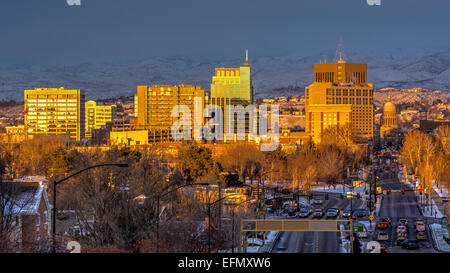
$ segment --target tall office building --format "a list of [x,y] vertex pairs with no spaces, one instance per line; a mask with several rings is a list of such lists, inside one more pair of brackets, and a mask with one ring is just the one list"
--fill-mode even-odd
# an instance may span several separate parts
[[339,60],[334,63],[323,63],[314,65],[314,83],[306,87],[305,96],[305,123],[306,131],[310,133],[314,142],[319,143],[321,140],[322,134],[328,126],[347,126],[351,127],[351,132],[353,136],[364,138],[373,138],[373,83],[367,83],[367,65],[358,63],[348,63],[343,60],[343,53],[338,50]]
[[85,96],[84,91],[78,90],[69,90],[63,87],[59,88],[40,88],[33,90],[24,90],[25,132],[26,136],[37,135],[69,135],[71,139],[79,141],[85,136]]
[[[187,106],[191,113],[191,138],[194,139],[194,121],[197,119],[203,126],[203,113],[205,96],[205,92],[200,86],[184,85],[175,86],[169,85],[156,85],[152,86],[138,86],[137,91],[137,95],[135,98],[135,115],[137,115],[137,129],[145,129],[150,130],[149,134],[150,142],[171,141],[171,127],[179,118],[171,116],[173,107],[183,105]],[[195,111],[194,102],[196,97],[200,99],[200,111]]]
[[[242,67],[238,68],[216,68],[214,76],[212,78],[210,93],[210,104],[219,106],[223,112],[223,121],[224,125],[223,130],[223,142],[235,142],[237,139],[237,129],[240,122],[245,128],[246,139],[248,139],[249,129],[249,115],[247,112],[245,121],[240,121],[227,110],[228,105],[232,106],[241,105],[245,107],[253,103],[253,88],[251,78],[251,72],[248,63],[248,51],[246,51],[246,58]],[[227,131],[231,131],[231,135],[227,134]],[[229,129],[232,125],[234,130]]]
[[86,112],[85,119],[86,124],[85,127],[85,132],[86,130],[85,136],[89,138],[92,136],[92,129],[99,129],[107,123],[112,121],[114,112],[112,106],[103,106],[99,105],[94,101],[91,100],[85,103],[85,114]]

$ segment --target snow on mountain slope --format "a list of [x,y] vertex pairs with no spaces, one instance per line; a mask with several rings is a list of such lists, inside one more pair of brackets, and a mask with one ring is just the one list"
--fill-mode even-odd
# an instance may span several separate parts
[[[206,59],[198,60],[176,57],[159,57],[150,59],[122,64],[81,64],[68,66],[48,67],[37,67],[29,66],[25,67],[0,64],[0,99],[8,99],[23,100],[23,90],[41,87],[61,87],[84,89],[88,99],[107,98],[122,96],[132,96],[136,91],[136,85],[171,84],[190,84],[202,86],[208,92],[215,67],[238,67],[242,65],[243,59],[223,59],[212,60]],[[410,52],[406,50],[398,50],[394,53],[387,52],[375,55],[377,53],[350,53],[348,62],[360,62],[368,64],[368,80],[375,84],[376,89],[387,87],[406,88],[419,87],[434,90],[450,91],[450,51],[430,52]],[[261,57],[250,59],[250,63],[252,70],[252,76],[256,97],[288,96],[303,93],[304,87],[313,81],[313,64],[325,59],[330,63],[334,60],[332,51],[311,56]]]

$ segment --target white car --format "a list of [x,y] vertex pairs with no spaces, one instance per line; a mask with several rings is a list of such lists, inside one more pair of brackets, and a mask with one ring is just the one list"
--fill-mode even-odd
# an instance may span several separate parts
[[313,203],[318,205],[323,203],[323,200],[319,198],[315,198],[313,201]]

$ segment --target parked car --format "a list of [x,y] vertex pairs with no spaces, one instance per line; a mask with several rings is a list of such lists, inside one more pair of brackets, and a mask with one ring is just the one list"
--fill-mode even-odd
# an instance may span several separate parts
[[316,209],[313,214],[313,217],[321,218],[324,214],[323,210],[321,209]]
[[405,249],[411,250],[418,249],[420,246],[419,242],[416,240],[407,239],[403,241],[401,245],[402,248]]
[[328,209],[327,213],[327,217],[336,217],[338,214],[337,210],[333,208],[329,208],[331,209]]
[[426,240],[427,238],[427,236],[425,232],[418,232],[416,235],[417,240]]
[[388,241],[389,239],[389,235],[385,232],[380,232],[379,234],[378,232],[377,240],[380,241]]
[[351,209],[346,209],[342,212],[342,216],[347,218],[351,217]]

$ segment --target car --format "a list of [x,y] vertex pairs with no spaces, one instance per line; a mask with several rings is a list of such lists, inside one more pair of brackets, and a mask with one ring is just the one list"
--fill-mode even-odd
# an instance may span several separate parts
[[396,241],[397,245],[401,245],[403,242],[403,241],[407,239],[407,234],[405,233],[399,233],[398,235],[397,233],[397,237]]
[[380,232],[379,234],[378,232],[377,240],[380,241],[388,241],[389,239],[389,235],[385,232]]
[[388,227],[390,227],[392,223],[392,220],[390,218],[386,217],[385,217],[381,219],[382,222],[386,222],[388,225]]
[[422,218],[418,218],[417,220],[416,218],[415,224],[425,224],[425,222]]
[[330,208],[336,210],[337,214],[339,214],[341,210],[338,208],[334,207]]
[[310,215],[310,211],[309,210],[305,208],[301,208],[298,214],[299,217],[301,218],[305,218],[309,216]]
[[338,214],[337,210],[333,208],[331,208],[327,210],[327,217],[336,217]]
[[399,233],[406,233],[407,231],[407,230],[406,226],[402,225],[398,225],[396,229],[396,232]]
[[399,224],[398,225],[402,224],[403,225],[408,226],[408,222],[406,218],[400,218],[399,220]]
[[323,200],[319,198],[315,198],[313,201],[313,205],[314,204],[318,205],[323,204]]
[[426,231],[426,227],[424,223],[416,223],[416,227],[415,227],[417,232],[422,232]]
[[401,245],[402,248],[405,249],[411,250],[418,249],[420,246],[419,242],[417,240],[407,239],[403,241]]
[[322,209],[316,209],[313,214],[313,217],[317,217],[318,218],[322,217],[324,213]]
[[425,232],[418,232],[416,235],[417,240],[427,240],[427,236]]
[[342,212],[342,216],[348,218],[349,216],[350,218],[352,213],[351,209],[346,209]]
[[387,229],[389,227],[389,223],[382,220],[377,224],[378,229]]
[[357,213],[357,217],[365,217],[367,213],[366,210],[367,209],[360,208],[359,210],[358,208],[356,215]]

